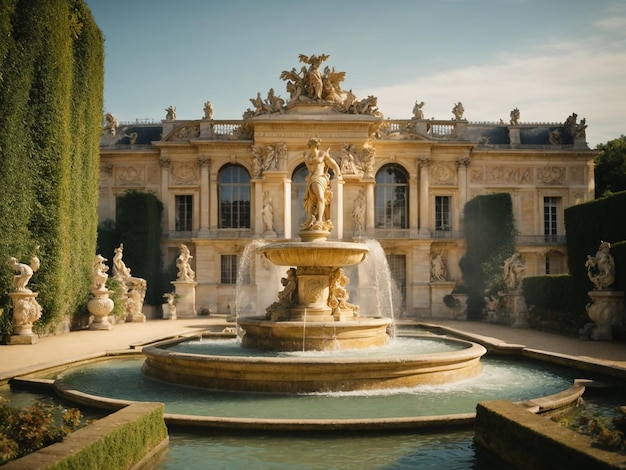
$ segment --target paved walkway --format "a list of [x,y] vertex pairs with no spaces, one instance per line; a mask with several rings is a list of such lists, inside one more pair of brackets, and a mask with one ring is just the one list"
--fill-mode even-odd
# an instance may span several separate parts
[[[149,320],[145,323],[124,323],[115,325],[113,330],[106,331],[84,330],[53,336],[40,338],[36,344],[28,345],[0,345],[0,384],[15,376],[107,352],[113,352],[138,348],[154,341],[180,335],[189,335],[207,328],[218,330],[223,326],[233,326],[232,322],[227,325],[223,316],[213,316],[190,319],[167,320],[157,319]],[[502,325],[479,322],[436,320],[422,322],[484,338],[491,342],[523,345],[527,348],[559,354],[619,367],[626,368],[626,343],[588,341],[527,329],[518,329]]]

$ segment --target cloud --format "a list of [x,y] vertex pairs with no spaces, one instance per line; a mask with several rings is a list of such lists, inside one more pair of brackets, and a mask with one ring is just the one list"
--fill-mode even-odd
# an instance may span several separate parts
[[410,118],[414,100],[427,102],[423,109],[427,118],[452,119],[452,108],[455,102],[462,101],[465,109],[465,117],[471,121],[497,122],[501,118],[508,122],[510,111],[516,107],[521,110],[521,122],[562,122],[573,112],[586,119],[589,125],[587,137],[591,147],[624,134],[622,115],[626,107],[626,52],[609,50],[599,51],[594,47],[577,47],[580,45],[561,43],[552,48],[552,53],[544,52],[534,56],[511,56],[500,60],[495,63],[454,69],[441,73],[420,76],[409,82],[367,90],[359,90],[359,95],[377,95],[379,109],[389,118]]

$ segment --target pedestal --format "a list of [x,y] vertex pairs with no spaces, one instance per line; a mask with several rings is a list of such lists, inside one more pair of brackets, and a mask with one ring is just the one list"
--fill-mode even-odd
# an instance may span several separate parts
[[13,334],[6,339],[7,344],[35,344],[38,340],[38,335],[32,332],[33,322],[40,318],[42,310],[36,299],[39,293],[34,293],[28,289],[9,293],[13,307]]
[[624,319],[624,292],[619,291],[601,290],[587,292],[592,301],[587,307],[587,312],[590,318],[595,323],[591,336],[593,340],[613,340],[613,334],[612,330],[614,326],[622,326]]
[[437,319],[444,319],[451,320],[456,319],[457,313],[457,309],[446,306],[443,298],[452,291],[456,283],[452,281],[440,281],[430,283],[430,295],[431,317]]
[[193,281],[171,281],[172,285],[174,286],[176,295],[178,296],[176,304],[176,312],[177,318],[193,318],[197,316],[197,313],[195,303],[195,287],[197,286],[197,282]]
[[526,307],[523,295],[521,291],[513,291],[507,293],[504,295],[505,307],[510,313],[513,319],[512,328],[529,328],[528,317],[528,311]]

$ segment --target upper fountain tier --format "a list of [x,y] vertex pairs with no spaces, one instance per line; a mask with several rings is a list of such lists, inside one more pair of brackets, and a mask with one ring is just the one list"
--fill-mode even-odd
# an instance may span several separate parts
[[272,243],[261,248],[257,251],[266,256],[273,264],[281,266],[337,267],[343,267],[355,265],[361,263],[364,259],[369,250],[366,245],[350,242],[328,241],[323,243],[315,242],[292,242]]

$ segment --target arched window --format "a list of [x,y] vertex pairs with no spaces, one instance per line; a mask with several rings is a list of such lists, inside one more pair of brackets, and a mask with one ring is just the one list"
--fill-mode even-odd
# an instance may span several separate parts
[[238,165],[227,165],[221,169],[218,175],[219,220],[219,228],[226,228],[230,229],[243,228],[250,228],[250,176],[246,169]]
[[304,202],[304,194],[306,190],[306,178],[308,174],[308,170],[304,164],[302,164],[297,167],[292,176],[291,193],[291,209],[292,231],[293,234],[297,234],[300,230],[301,224],[305,222],[306,216],[303,206]]
[[375,198],[375,224],[376,228],[387,229],[403,229],[408,228],[408,216],[409,212],[408,201],[408,177],[404,168],[396,164],[389,164],[383,166],[376,175]]

